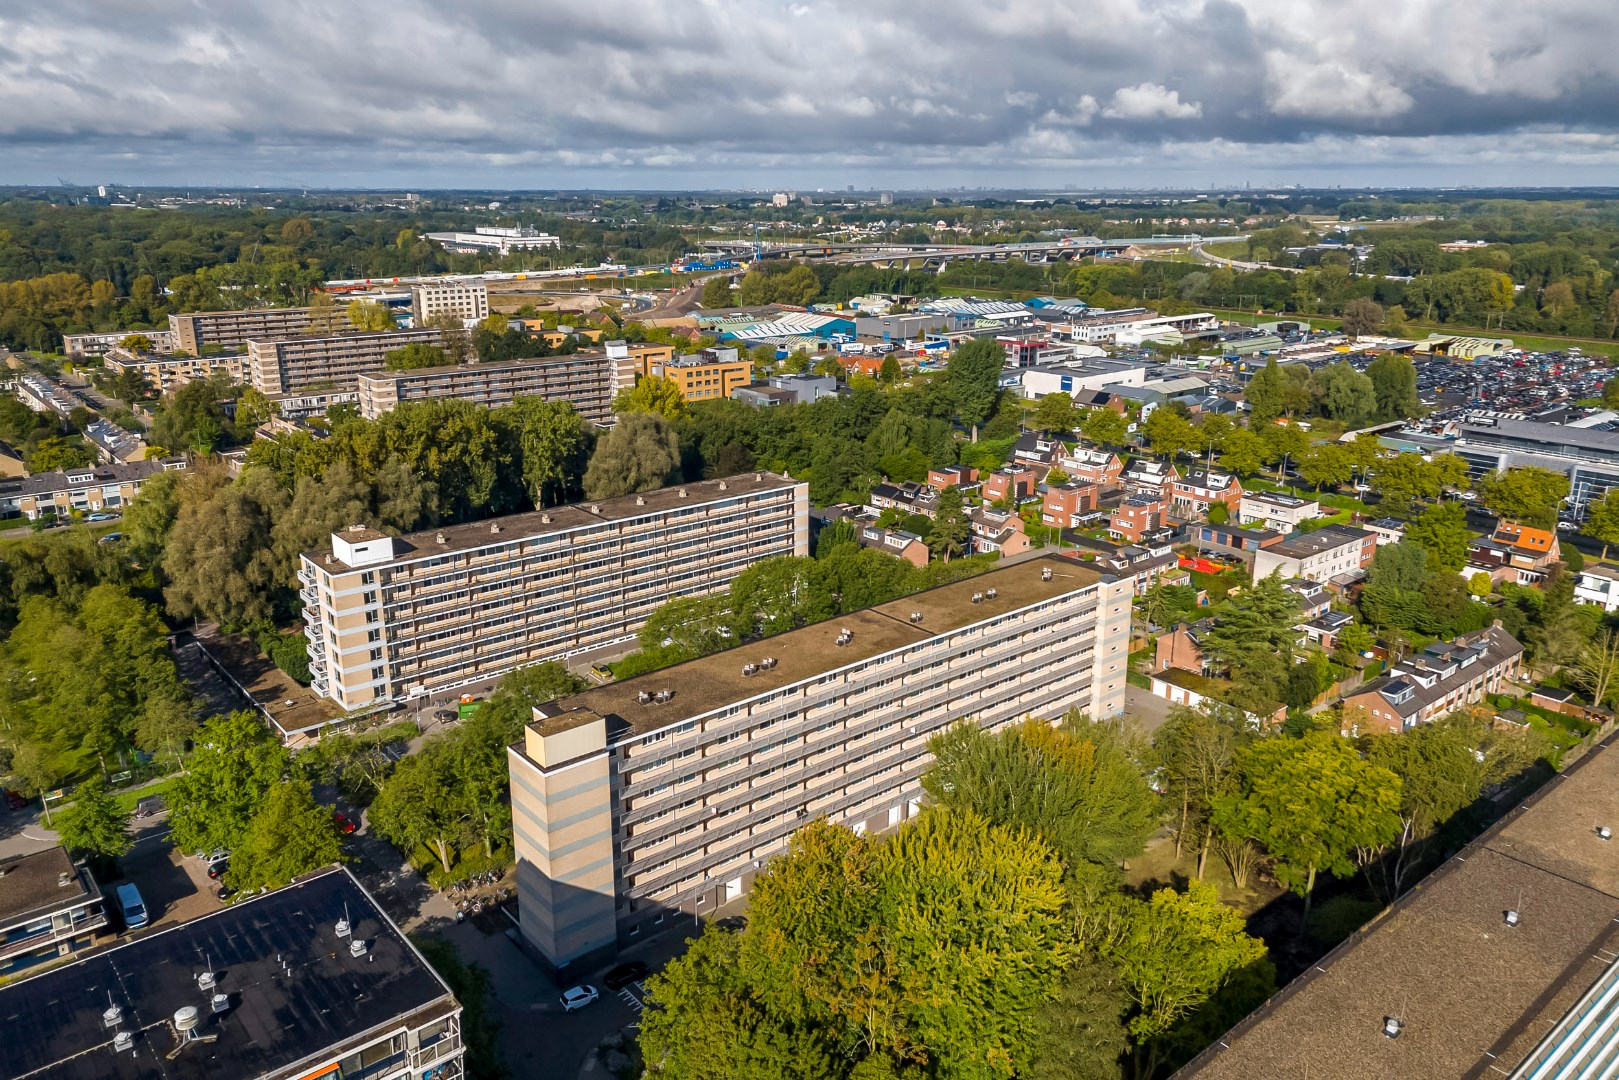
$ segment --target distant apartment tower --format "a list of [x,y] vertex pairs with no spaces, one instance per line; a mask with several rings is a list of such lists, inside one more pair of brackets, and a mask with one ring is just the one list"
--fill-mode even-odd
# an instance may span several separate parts
[[653,609],[675,597],[706,595],[723,589],[741,572],[766,557],[807,554],[808,487],[774,473],[752,473],[583,504],[570,505],[396,537],[363,528],[334,533],[330,552],[303,555],[300,576],[314,689],[349,710],[382,700],[401,700],[498,677],[515,668],[633,639]]
[[116,332],[72,334],[63,334],[63,353],[71,359],[102,355],[131,336],[143,336],[149,340],[153,351],[159,353],[168,353],[177,347],[175,333],[171,330],[121,330]]
[[461,281],[438,281],[414,284],[411,288],[411,311],[418,327],[436,316],[447,314],[459,319],[463,324],[484,319],[489,313],[487,285],[483,281],[465,280]]
[[577,353],[499,363],[471,364],[400,371],[371,371],[357,376],[361,416],[372,420],[408,401],[450,398],[473,401],[491,408],[506,405],[521,395],[570,402],[583,417],[597,423],[612,423],[612,401],[618,390],[635,385],[634,367],[628,359],[614,361],[601,353]]
[[243,346],[249,339],[270,340],[303,335],[310,325],[310,310],[306,308],[268,308],[233,311],[197,312],[169,316],[170,329],[174,336],[174,348],[196,355],[207,345],[229,348]]
[[265,394],[281,394],[319,384],[330,384],[331,388],[351,390],[356,387],[359,373],[384,369],[386,353],[411,344],[443,345],[443,333],[437,329],[352,334],[324,337],[299,337],[277,340],[250,340],[247,344],[249,377],[254,388]]
[[246,380],[246,355],[236,350],[210,356],[172,355],[156,352],[135,352],[115,345],[105,350],[104,361],[105,370],[115,375],[132,370],[138,372],[154,390],[164,394],[191,381],[208,378],[216,372],[224,372],[234,383]]
[[1132,586],[1063,557],[1022,563],[541,706],[519,745],[509,748],[521,932],[552,967],[578,972],[666,928],[681,927],[746,893],[765,860],[784,852],[794,831],[823,817],[863,833],[893,827],[920,810],[929,739],[964,719],[992,731],[1031,717],[1054,720],[1072,708],[1098,719],[1123,711]]

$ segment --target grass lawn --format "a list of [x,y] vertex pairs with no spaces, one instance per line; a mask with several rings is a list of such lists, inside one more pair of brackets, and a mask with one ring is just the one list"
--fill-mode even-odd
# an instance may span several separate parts
[[113,795],[120,809],[126,812],[133,812],[139,800],[155,795],[163,797],[167,803],[170,794],[181,779],[180,775],[176,774],[165,778],[159,782],[146,786],[119,791]]
[[[1177,859],[1173,839],[1166,834],[1151,840],[1142,854],[1128,861],[1125,876],[1127,885],[1138,888],[1184,887],[1184,882],[1195,876],[1197,857],[1196,850],[1184,850]],[[1205,866],[1204,881],[1217,887],[1221,900],[1247,917],[1274,900],[1282,891],[1272,884],[1259,880],[1258,874],[1251,874],[1246,889],[1237,889],[1223,860],[1211,851]]]
[[1249,582],[1248,574],[1242,569],[1234,569],[1213,574],[1195,570],[1188,571],[1192,579],[1193,587],[1207,591],[1211,603],[1218,603],[1224,600],[1229,592],[1234,588],[1246,587]]

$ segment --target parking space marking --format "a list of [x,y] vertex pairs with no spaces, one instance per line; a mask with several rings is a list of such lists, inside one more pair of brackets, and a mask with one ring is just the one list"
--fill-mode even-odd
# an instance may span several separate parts
[[630,987],[625,987],[619,991],[619,996],[634,1012],[638,1013],[642,1011],[644,1005],[640,998],[634,993]]

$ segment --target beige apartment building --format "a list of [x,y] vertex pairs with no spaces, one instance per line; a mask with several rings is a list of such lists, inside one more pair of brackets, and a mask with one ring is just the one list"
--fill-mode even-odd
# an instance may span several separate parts
[[807,554],[808,486],[776,474],[759,472],[394,537],[360,527],[333,534],[331,551],[304,554],[299,573],[314,689],[348,711],[379,701],[414,698],[499,677],[516,668],[631,640],[653,610],[670,599],[720,592],[742,571],[766,557]]
[[479,321],[489,316],[488,287],[483,281],[466,280],[462,281],[442,281],[415,284],[411,288],[411,310],[417,326],[423,325],[427,320],[446,313],[466,323]]
[[930,738],[965,717],[990,731],[1032,716],[1051,720],[1074,708],[1098,719],[1123,712],[1133,585],[1062,557],[1032,560],[541,706],[520,744],[509,748],[521,929],[528,942],[555,968],[579,972],[664,929],[682,927],[747,892],[764,861],[785,851],[792,833],[812,818],[827,818],[861,832],[886,829],[919,812]]
[[139,372],[156,391],[164,393],[198,379],[206,379],[216,372],[224,372],[237,384],[247,380],[247,356],[241,352],[228,352],[211,356],[175,355],[135,352],[116,345],[105,351],[104,364],[107,370],[115,375],[131,370]]
[[372,420],[407,401],[452,398],[472,401],[492,408],[510,403],[518,395],[571,402],[582,416],[597,423],[610,424],[613,418],[611,407],[614,395],[621,389],[635,385],[635,365],[628,359],[612,359],[598,351],[498,363],[472,364],[401,371],[370,371],[357,376],[361,416]]
[[436,329],[424,329],[273,340],[251,340],[247,343],[249,376],[253,386],[266,395],[285,393],[318,385],[333,389],[354,390],[359,373],[384,369],[386,353],[411,344],[443,345],[443,333]]
[[197,312],[169,315],[169,322],[176,349],[197,355],[207,346],[238,349],[251,339],[266,340],[299,336],[307,332],[310,322],[309,308],[265,308],[233,311]]

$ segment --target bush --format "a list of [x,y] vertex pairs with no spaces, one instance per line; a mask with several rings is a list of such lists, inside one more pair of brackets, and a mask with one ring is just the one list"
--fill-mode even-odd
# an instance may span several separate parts
[[433,888],[442,890],[455,883],[491,869],[505,870],[514,864],[514,853],[509,848],[497,847],[492,856],[486,856],[482,847],[476,847],[463,851],[457,849],[448,874],[443,870],[436,851],[424,845],[418,847],[409,857],[409,861],[423,876]]

